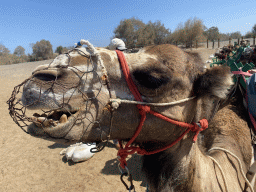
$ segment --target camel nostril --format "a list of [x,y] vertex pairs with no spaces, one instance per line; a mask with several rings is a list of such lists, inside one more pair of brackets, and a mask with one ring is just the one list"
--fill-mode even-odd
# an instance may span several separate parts
[[45,81],[53,81],[57,78],[53,75],[49,74],[37,74],[33,76],[36,77],[38,79]]
[[38,71],[33,74],[34,77],[41,80],[46,81],[53,81],[60,77],[60,73],[56,70],[40,70],[42,71]]

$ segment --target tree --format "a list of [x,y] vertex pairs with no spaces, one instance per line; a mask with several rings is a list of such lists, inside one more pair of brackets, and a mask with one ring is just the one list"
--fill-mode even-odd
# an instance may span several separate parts
[[63,52],[63,47],[62,46],[58,46],[55,51],[55,53],[62,54]]
[[171,33],[170,29],[166,29],[164,25],[165,24],[162,24],[159,20],[157,21],[153,23],[152,22],[153,29],[155,34],[154,43],[158,45],[161,44],[166,43],[167,41],[167,37],[171,35]]
[[43,40],[39,41],[41,42],[35,42],[37,43],[32,45],[33,55],[35,56],[36,60],[47,59],[49,59],[53,57],[53,52],[51,43],[48,41],[43,39]]
[[4,46],[4,45],[0,43],[0,56],[9,54],[10,52],[10,50]]
[[206,37],[211,41],[216,41],[220,36],[219,30],[218,27],[212,27],[208,29],[205,34],[206,34]]
[[17,46],[14,51],[14,54],[20,57],[21,56],[25,55],[25,49],[21,46]]
[[187,43],[188,48],[189,47],[192,47],[193,41],[198,41],[202,38],[205,26],[203,25],[203,21],[194,17],[196,18],[190,19],[188,19],[184,24]]
[[137,42],[139,34],[139,32],[145,25],[142,21],[133,17],[133,18],[121,20],[120,23],[114,31],[115,37],[118,38],[122,39],[126,45],[127,48],[134,48]]
[[136,44],[137,47],[143,47],[149,45],[154,44],[155,34],[153,26],[152,26],[150,22],[149,24],[145,25],[143,28],[139,29],[138,34],[138,38]]
[[234,32],[229,34],[230,38],[235,39],[241,38],[242,36],[240,31],[236,31],[238,32]]
[[68,50],[72,49],[75,47],[73,46],[66,47],[58,46],[55,51],[55,53],[62,54],[68,52]]
[[230,40],[228,39],[230,38],[229,34],[221,33],[219,33],[219,39],[222,41]]
[[179,23],[175,30],[174,29],[174,33],[172,34],[174,41],[180,43],[184,43],[186,42],[185,37],[185,32],[184,25],[183,23]]
[[149,21],[148,24],[145,24],[140,20],[133,17],[133,18],[121,20],[120,23],[114,31],[115,37],[118,38],[122,39],[126,45],[127,48],[142,47],[147,45],[156,44],[170,43],[172,42],[172,38],[170,29],[168,29],[159,21],[154,22]]
[[204,31],[205,31],[205,27],[202,20],[198,19],[196,17],[192,19],[188,19],[183,25],[183,23],[179,23],[172,36],[174,41],[185,44],[186,42],[187,47],[191,47],[193,43],[193,42],[197,41],[200,42],[205,40]]
[[255,24],[252,29],[253,36],[254,35],[256,35],[256,24]]
[[[20,63],[28,61],[28,59],[26,55],[25,56],[24,51],[26,49],[22,48],[24,47],[18,46],[15,50],[17,50],[17,54],[16,55],[14,50],[14,53],[15,54],[10,54],[10,50],[7,48],[2,44],[0,44],[0,65],[3,64],[9,64]],[[18,47],[20,47],[23,49],[18,49]],[[18,54],[18,50],[20,50],[20,51]]]
[[251,38],[256,34],[253,34],[253,33],[249,31],[249,33],[248,31],[245,35],[245,38]]
[[76,47],[72,45],[64,48],[67,48],[67,51],[75,48]]

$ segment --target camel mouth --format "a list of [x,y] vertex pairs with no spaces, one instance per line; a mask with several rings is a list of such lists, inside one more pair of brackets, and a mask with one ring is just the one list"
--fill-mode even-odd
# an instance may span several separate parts
[[47,133],[49,131],[47,130],[61,129],[65,127],[72,127],[74,123],[74,120],[78,118],[77,117],[79,113],[79,109],[70,111],[65,110],[61,109],[63,110],[53,110],[47,113],[41,113],[43,114],[35,113],[34,113],[32,118],[31,118],[33,125],[41,129]]
[[65,124],[69,123],[70,118],[72,118],[72,116],[78,112],[77,110],[75,111],[70,112],[58,110],[58,111],[57,110],[50,112],[48,115],[44,113],[40,115],[41,114],[35,113],[33,114],[32,121],[36,126],[41,128],[50,127],[64,126]]

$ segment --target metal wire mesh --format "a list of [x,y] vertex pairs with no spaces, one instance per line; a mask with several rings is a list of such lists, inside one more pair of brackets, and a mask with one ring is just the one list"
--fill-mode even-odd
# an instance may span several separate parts
[[[110,94],[109,85],[107,79],[107,77],[101,74],[99,75],[97,71],[97,65],[93,60],[92,56],[78,48],[75,48],[64,54],[68,57],[68,64],[65,66],[57,66],[57,70],[65,70],[66,67],[73,73],[73,77],[76,79],[75,83],[68,83],[64,84],[60,83],[57,74],[54,80],[52,76],[51,78],[46,80],[41,80],[36,74],[52,68],[52,62],[45,68],[36,72],[30,77],[14,88],[10,98],[7,102],[9,106],[9,113],[15,122],[24,132],[28,133],[27,127],[32,123],[36,124],[36,126],[43,129],[49,126],[56,126],[58,123],[56,115],[60,116],[63,112],[69,116],[74,115],[74,109],[71,109],[72,101],[73,97],[78,97],[83,104],[83,108],[90,108],[91,103],[95,102],[103,108],[107,105],[98,99],[104,85],[107,85]],[[92,124],[97,125],[100,129],[100,119],[87,113],[88,114],[81,114],[77,116],[75,122],[70,130],[77,124],[83,125],[83,130],[80,139],[81,139],[90,125]],[[47,100],[47,95],[51,94],[53,95],[61,90],[62,96],[62,101],[58,100],[55,104],[56,105],[53,109],[47,110],[41,109],[37,112],[29,110],[34,106],[42,104],[43,100]],[[24,89],[26,89],[26,85],[33,83],[35,85],[39,88],[39,94],[36,100],[31,101],[24,104]],[[78,67],[70,65],[72,57],[70,54],[76,52],[80,55],[87,58],[88,63],[84,63],[86,70],[82,70]],[[92,86],[86,91],[84,87],[88,74],[92,74],[94,81],[99,82],[98,87],[94,87],[92,92]],[[83,124],[83,118],[91,123]],[[70,97],[66,97],[65,93],[71,92]],[[46,120],[39,121],[40,118]],[[103,110],[104,113],[109,110]],[[52,137],[48,133],[45,133]]]

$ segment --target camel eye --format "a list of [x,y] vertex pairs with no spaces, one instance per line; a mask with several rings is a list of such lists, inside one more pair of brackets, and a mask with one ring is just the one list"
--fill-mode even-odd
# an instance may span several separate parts
[[157,69],[153,68],[155,69],[145,70],[137,70],[133,72],[133,75],[136,80],[140,85],[145,87],[149,89],[155,89],[159,88],[163,85],[167,84],[169,80],[169,78],[165,72],[161,70]]

